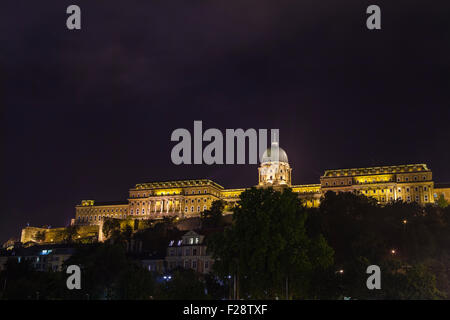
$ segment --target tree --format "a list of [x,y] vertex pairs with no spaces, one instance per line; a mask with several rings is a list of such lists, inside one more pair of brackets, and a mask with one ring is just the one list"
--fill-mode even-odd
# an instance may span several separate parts
[[406,271],[392,270],[385,276],[384,293],[385,293],[383,299],[417,300],[428,300],[445,299],[445,294],[436,288],[436,278],[424,265],[418,264],[407,269]]
[[32,300],[53,299],[63,297],[63,292],[66,291],[64,277],[61,273],[53,272],[39,272],[34,270],[31,261],[23,259],[16,259],[15,257],[11,257],[6,264],[6,270],[0,273],[0,281],[2,284],[2,294],[1,299],[10,300]]
[[209,298],[216,300],[218,300],[227,299],[229,294],[229,282],[228,278],[221,279],[219,278],[215,275],[211,273],[207,273],[204,277],[205,284],[207,292]]
[[[343,270],[342,274],[335,272],[339,295],[349,296],[359,299],[421,299],[420,297],[438,298],[442,296],[440,290],[448,290],[448,271],[445,266],[448,262],[448,248],[450,244],[450,229],[447,210],[436,206],[421,206],[416,203],[408,203],[397,201],[383,205],[378,204],[372,199],[358,194],[327,192],[315,215],[311,215],[308,224],[312,226],[315,233],[323,233],[328,242],[335,250],[335,270]],[[365,280],[368,276],[365,272],[367,267],[372,264],[380,266],[382,273],[382,290],[367,290]],[[411,285],[415,281],[421,285],[419,289]],[[422,265],[433,267],[423,269]],[[433,280],[435,276],[439,281]]]
[[241,194],[239,205],[233,211],[233,224],[222,233],[212,236],[207,245],[215,259],[214,269],[220,277],[237,274],[240,290],[244,297],[253,298],[272,298],[284,296],[288,293],[289,298],[305,298],[310,286],[310,276],[314,271],[328,269],[333,263],[333,249],[327,245],[326,240],[320,235],[312,239],[307,235],[305,224],[307,217],[307,210],[298,199],[298,195],[287,189],[282,192],[275,191],[271,188],[265,189],[251,188]]
[[45,241],[45,231],[39,231],[35,234],[34,238],[37,242],[41,242]]
[[155,278],[155,274],[151,273],[140,266],[134,263],[130,263],[126,269],[121,275],[117,281],[112,295],[114,299],[133,300],[144,300],[153,299],[155,291],[156,283]]
[[221,222],[225,205],[224,201],[220,200],[216,200],[211,203],[211,208],[207,210],[204,210],[201,214],[202,221],[202,225],[204,228],[211,227],[218,227]]
[[69,258],[65,263],[66,266],[74,264],[80,266],[82,273],[82,289],[67,293],[73,298],[79,299],[89,295],[90,299],[110,299],[117,298],[121,295],[116,290],[120,287],[119,283],[123,283],[122,278],[127,276],[132,262],[126,256],[125,248],[120,244],[114,244],[105,243],[101,244],[88,246],[80,246],[74,255]]
[[440,194],[437,201],[437,205],[442,208],[445,208],[449,206],[449,203],[445,198],[443,194]]
[[79,227],[76,225],[73,225],[66,227],[63,232],[63,241],[66,243],[70,243],[74,241],[78,233]]

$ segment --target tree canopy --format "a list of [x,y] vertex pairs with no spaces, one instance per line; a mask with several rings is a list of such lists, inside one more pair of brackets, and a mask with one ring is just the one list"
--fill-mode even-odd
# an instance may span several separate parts
[[310,285],[309,277],[316,269],[325,269],[333,265],[333,249],[327,245],[326,240],[319,234],[313,239],[306,234],[305,223],[308,215],[307,211],[301,204],[298,196],[289,189],[279,192],[272,189],[260,189],[252,188],[241,194],[241,198],[233,213],[233,224],[222,233],[214,235],[207,244],[216,260],[214,267],[220,276],[237,274],[242,297],[259,298],[273,298],[284,295],[286,280],[289,284],[289,297],[304,297]]

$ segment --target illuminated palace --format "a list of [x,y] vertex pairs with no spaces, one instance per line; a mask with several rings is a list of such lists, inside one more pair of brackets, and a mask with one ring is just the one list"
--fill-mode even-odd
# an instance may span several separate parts
[[[332,170],[326,170],[320,178],[320,184],[294,185],[291,180],[292,172],[286,152],[274,142],[263,154],[258,172],[258,187],[273,187],[277,189],[288,187],[296,193],[306,206],[315,207],[319,205],[321,197],[328,191],[341,192],[354,192],[374,198],[381,204],[397,200],[408,202],[416,202],[423,205],[434,202],[442,194],[448,200],[450,196],[450,186],[435,186],[432,177],[432,173],[426,164],[415,164]],[[158,219],[167,216],[177,216],[182,218],[197,217],[203,211],[209,208],[214,200],[223,200],[226,204],[226,213],[230,213],[232,207],[236,205],[240,194],[247,188],[227,189],[208,179],[199,180],[189,180],[143,183],[137,184],[129,190],[129,196],[127,201],[119,202],[97,202],[93,200],[82,200],[80,204],[76,206],[76,215],[74,223],[84,225],[100,224],[104,218]],[[271,156],[271,152],[278,155],[275,159]]]

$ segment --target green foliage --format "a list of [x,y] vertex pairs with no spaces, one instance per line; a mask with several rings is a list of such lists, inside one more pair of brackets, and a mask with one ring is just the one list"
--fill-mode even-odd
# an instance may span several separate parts
[[114,291],[113,298],[119,299],[130,300],[145,300],[152,299],[156,288],[155,274],[149,272],[140,266],[136,264],[129,264],[126,270],[118,279],[115,286]]
[[120,224],[119,220],[115,219],[106,219],[103,224],[103,228],[102,231],[106,238],[108,238],[114,235],[115,234],[120,233]]
[[76,254],[66,261],[66,265],[76,264],[80,266],[82,271],[82,290],[73,290],[71,298],[83,298],[88,296],[92,299],[149,299],[153,292],[154,288],[154,277],[152,273],[148,272],[134,261],[127,258],[125,250],[123,246],[119,244],[108,244],[107,243],[87,247],[85,246],[79,248]]
[[197,300],[209,298],[208,297],[205,292],[205,287],[204,282],[199,279],[199,274],[195,273],[192,269],[185,269],[179,268],[172,271],[172,279],[169,281],[163,281],[158,287],[156,297],[157,299],[170,300]]
[[185,232],[181,232],[168,221],[164,221],[162,222],[156,223],[151,227],[141,231],[139,233],[135,234],[135,238],[141,240],[143,245],[143,250],[150,252],[162,254],[166,254],[167,247],[170,241],[178,237]]
[[65,287],[65,279],[63,274],[50,272],[38,272],[33,269],[30,261],[23,260],[19,263],[15,257],[11,257],[6,264],[6,270],[0,273],[0,280],[2,284],[2,300],[34,300],[53,299],[62,298],[64,290],[68,291]]
[[[335,194],[331,192],[326,194],[319,208],[309,224],[314,227],[314,232],[322,232],[335,251],[336,270],[343,269],[344,273],[336,278],[339,288],[338,295],[350,296],[360,299],[402,299],[426,297],[430,299],[439,298],[445,296],[437,288],[448,291],[448,271],[443,266],[448,258],[448,248],[450,247],[449,210],[433,206],[422,207],[415,203],[406,203],[399,201],[382,206],[378,205],[371,199],[364,196],[348,193]],[[365,272],[366,268],[372,264],[380,265],[382,272],[382,290],[368,290],[365,282],[368,276]],[[426,263],[433,267],[433,272],[423,266]],[[413,282],[422,287],[414,289]],[[435,282],[433,275],[439,280]],[[395,253],[390,252],[394,249]]]
[[222,234],[215,235],[208,242],[208,246],[216,260],[214,267],[217,273],[222,277],[228,274],[238,274],[240,290],[243,295],[253,298],[273,298],[277,296],[282,296],[286,278],[288,278],[290,297],[304,297],[311,283],[309,281],[311,273],[318,269],[326,269],[333,263],[333,251],[326,243],[325,239],[319,235],[313,239],[308,237],[305,227],[305,222],[307,218],[307,211],[301,204],[296,194],[288,189],[283,192],[278,192],[271,189],[259,189],[253,188],[241,194],[240,205],[234,209],[233,225]]
[[414,266],[403,273],[399,272],[388,273],[385,282],[386,291],[385,299],[418,300],[425,300],[444,299],[446,296],[436,288],[436,277],[423,265],[419,264]]
[[67,243],[71,243],[75,241],[78,233],[78,231],[79,227],[76,225],[72,225],[65,228],[62,234],[63,240],[63,242]]
[[202,227],[205,228],[216,227],[220,226],[222,221],[223,213],[225,206],[225,202],[221,200],[216,200],[212,202],[211,207],[210,209],[206,210],[201,213],[202,223]]
[[442,208],[445,208],[449,206],[449,203],[445,198],[443,194],[440,194],[437,200],[437,205]]
[[156,285],[155,275],[147,271],[136,262],[126,257],[124,248],[120,245],[99,244],[95,245],[80,246],[74,255],[65,262],[66,266],[74,264],[81,267],[81,290],[68,290],[66,286],[67,273],[63,272],[39,272],[34,270],[28,260],[22,260],[19,264],[16,258],[8,260],[6,270],[0,274],[1,283],[6,285],[2,299],[44,299],[48,300],[73,299],[131,299],[135,300],[146,299],[152,299],[155,291]]
[[218,277],[211,273],[204,275],[204,279],[206,288],[208,295],[209,298],[217,300],[220,300],[228,298],[230,287],[230,282],[226,277],[222,279],[219,279]]

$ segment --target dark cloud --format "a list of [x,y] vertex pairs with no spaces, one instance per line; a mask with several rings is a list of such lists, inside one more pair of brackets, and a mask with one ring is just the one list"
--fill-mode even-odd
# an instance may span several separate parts
[[291,160],[294,183],[317,183],[324,169],[362,166],[426,162],[433,169],[435,181],[450,181],[448,143],[450,136],[449,128],[450,12],[448,1],[379,1],[382,11],[382,30],[370,33],[365,27],[365,8],[372,2],[355,0],[345,1],[75,1],[82,9],[82,31],[72,32],[65,28],[65,9],[72,1],[18,1],[3,3],[0,24],[1,143],[3,152],[2,205],[0,220],[0,240],[17,235],[25,223],[63,225],[74,215],[74,205],[82,199],[112,200],[125,198],[129,187],[139,182],[200,177],[210,178],[227,187],[251,186],[257,179],[256,166],[173,166],[170,161],[170,133],[179,126],[192,130],[193,120],[203,120],[205,128],[280,128],[282,145]]

